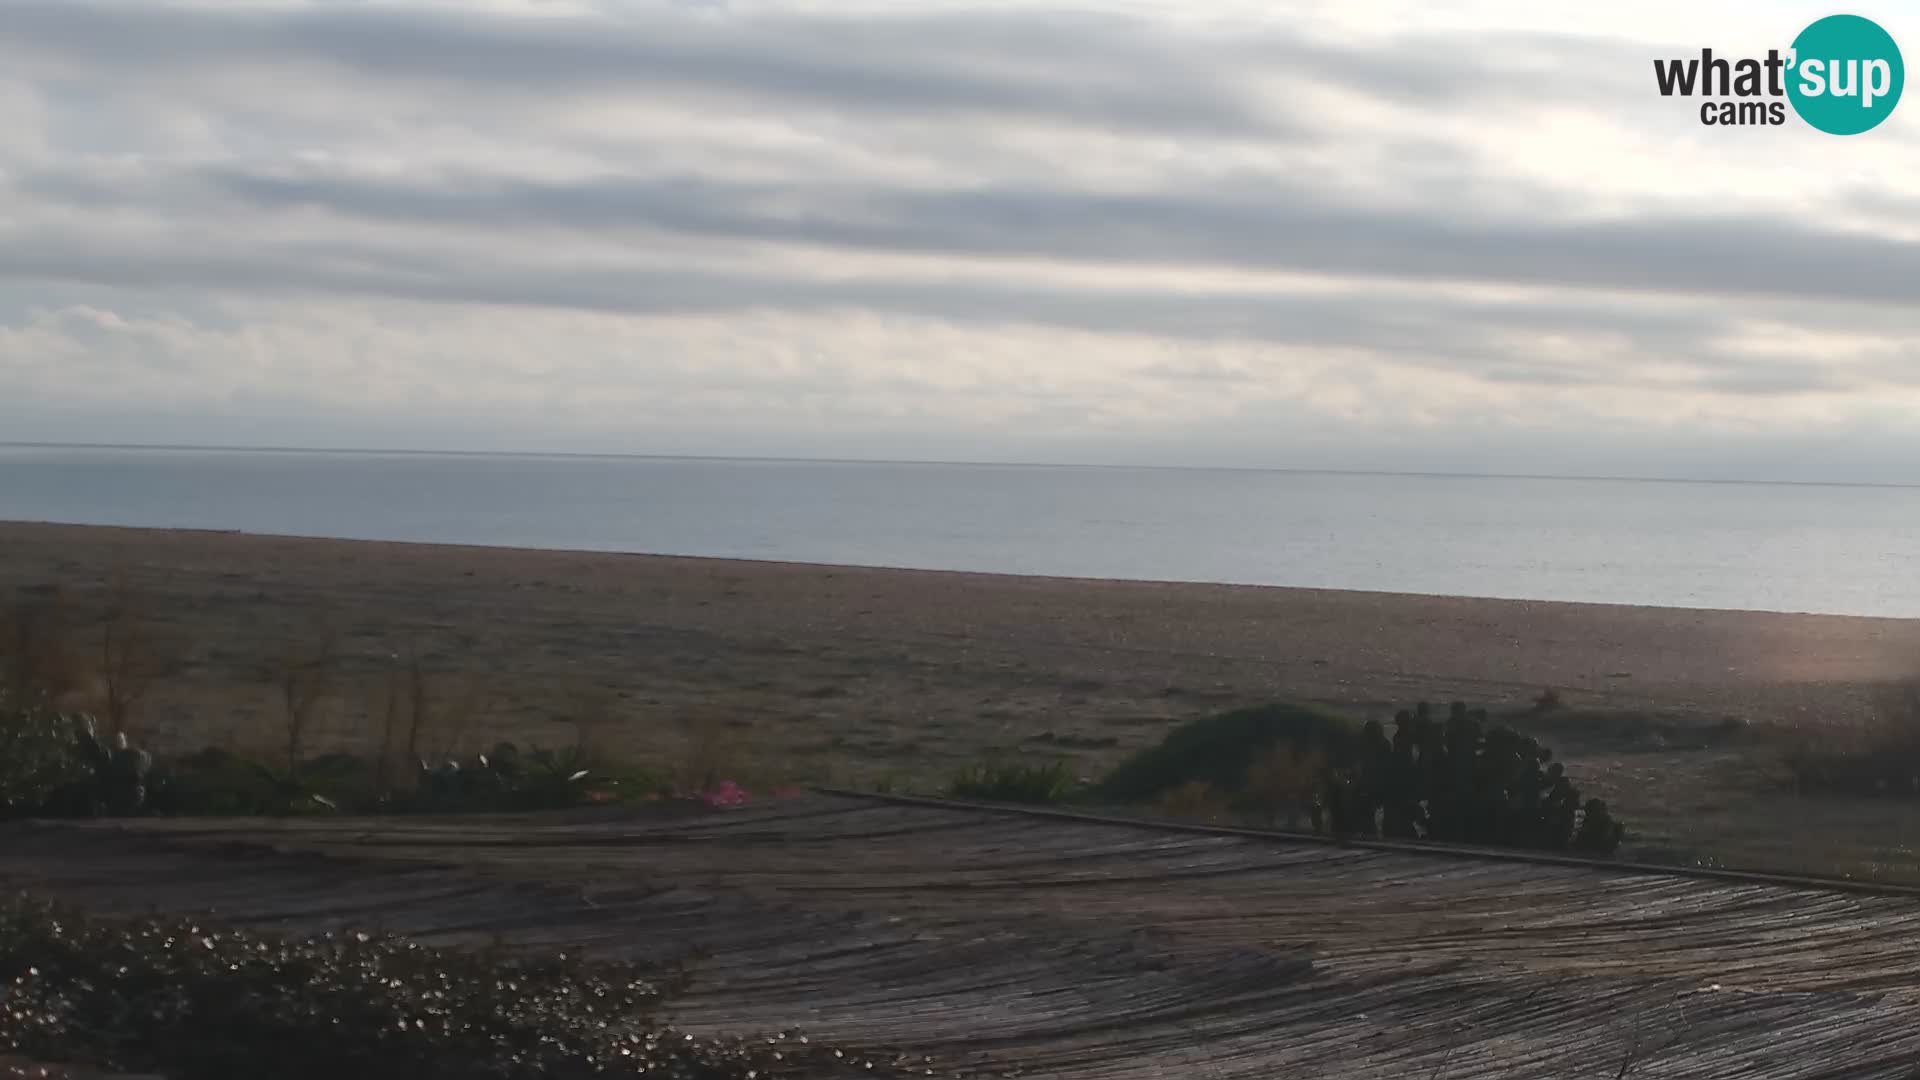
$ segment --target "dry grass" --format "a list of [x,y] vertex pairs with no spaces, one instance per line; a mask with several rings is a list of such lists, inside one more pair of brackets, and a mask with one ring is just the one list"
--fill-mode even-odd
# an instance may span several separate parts
[[1850,727],[1813,734],[1796,732],[1785,761],[1797,791],[1804,793],[1867,795],[1920,800],[1920,678],[1888,686],[1880,695],[1875,710],[1865,722]]
[[135,711],[146,699],[156,683],[171,670],[174,646],[155,627],[155,603],[151,595],[136,585],[124,567],[114,567],[106,584],[105,609],[94,631],[97,684],[101,693],[97,711],[110,733],[131,732]]
[[1170,818],[1214,824],[1230,822],[1234,816],[1228,797],[1204,781],[1195,780],[1184,783],[1164,793],[1158,802],[1157,811]]
[[1304,752],[1296,746],[1275,744],[1249,765],[1243,793],[1245,800],[1261,814],[1268,825],[1283,825],[1289,829],[1299,828],[1303,815],[1308,814],[1319,792],[1319,787],[1327,765],[1325,757],[1318,752]]
[[295,777],[305,756],[306,736],[318,710],[333,692],[339,664],[337,632],[328,620],[316,619],[309,634],[293,642],[276,657],[272,674],[279,696],[286,733],[285,765],[289,775]]

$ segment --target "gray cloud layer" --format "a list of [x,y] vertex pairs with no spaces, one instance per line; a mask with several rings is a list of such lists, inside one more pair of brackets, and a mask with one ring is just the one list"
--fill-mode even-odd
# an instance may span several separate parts
[[568,90],[689,88],[783,102],[922,114],[955,111],[1007,112],[1134,129],[1254,132],[1276,126],[1226,80],[1187,63],[1132,20],[1084,16],[899,16],[883,18],[795,17],[547,20],[352,6],[269,11],[90,3],[86,0],[16,0],[0,23],[0,40],[90,66],[180,73],[240,58],[263,65],[307,62],[392,80],[448,79],[498,92],[545,93]]
[[1180,263],[1362,275],[1770,296],[1819,297],[1900,304],[1920,303],[1920,245],[1859,232],[1824,229],[1755,216],[1693,214],[1581,223],[1450,218],[1437,212],[1354,207],[1313,189],[1266,186],[1260,190],[1120,193],[1010,187],[919,191],[732,184],[694,179],[596,181],[572,184],[487,184],[432,188],[334,178],[219,172],[202,178],[225,195],[263,209],[319,207],[348,216],[474,226],[491,223],[599,230],[640,227],[692,234],[889,252],[1080,259],[1095,262]]
[[[767,7],[748,13],[609,3],[589,17],[522,17],[407,6],[316,3],[281,8],[13,0],[0,18],[0,140],[0,277],[53,305],[179,311],[201,337],[225,332],[203,314],[225,303],[409,304],[408,341],[430,342],[466,309],[578,312],[645,320],[793,315],[813,338],[758,345],[790,381],[796,353],[837,396],[835,424],[874,429],[906,387],[887,370],[895,345],[855,341],[835,320],[877,314],[953,328],[951,368],[1010,353],[1034,353],[1033,409],[1069,407],[1078,393],[1139,411],[1174,386],[1198,409],[1254,399],[1368,439],[1369,393],[1424,423],[1451,416],[1518,432],[1542,409],[1586,410],[1581,438],[1644,440],[1612,424],[1741,423],[1845,427],[1920,384],[1920,243],[1907,197],[1883,184],[1853,182],[1839,197],[1788,188],[1759,142],[1664,134],[1642,46],[1542,32],[1346,34],[1324,20],[1178,22],[1078,11],[921,9],[882,16]],[[680,341],[658,362],[555,364],[553,383],[591,405],[615,381],[672,387],[665,363],[700,364],[723,348]],[[68,323],[0,305],[0,361],[16,394],[55,400],[27,359]],[[783,393],[750,357],[732,379],[716,429],[778,419]],[[1038,333],[1110,338],[1128,360],[1043,355]],[[1894,131],[1867,149],[1899,162],[1914,140]],[[1586,139],[1613,139],[1621,149],[1571,169]],[[1227,345],[1254,350],[1229,363],[1186,355]],[[1723,157],[1735,182],[1689,183]],[[272,394],[299,398],[297,358]],[[417,378],[460,379],[453,360]],[[1313,361],[1340,375],[1295,376]]]

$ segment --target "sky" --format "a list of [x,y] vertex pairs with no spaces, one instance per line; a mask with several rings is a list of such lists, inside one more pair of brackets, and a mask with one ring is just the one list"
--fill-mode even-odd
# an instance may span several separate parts
[[[1920,482],[1920,99],[1868,134],[1836,138],[1805,127],[1702,127],[1694,103],[1657,95],[1651,61],[1696,54],[1763,55],[1830,10],[1793,3],[1282,2],[1255,0],[1097,3],[787,0],[332,0],[0,0],[0,440],[1170,464]],[[1853,7],[1920,52],[1920,17],[1880,4]]]

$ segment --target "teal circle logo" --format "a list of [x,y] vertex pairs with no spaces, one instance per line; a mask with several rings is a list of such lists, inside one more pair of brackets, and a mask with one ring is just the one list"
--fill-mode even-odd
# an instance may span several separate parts
[[1804,29],[1793,42],[1792,70],[1787,92],[1793,108],[1810,126],[1829,134],[1850,135],[1868,131],[1884,121],[1898,103],[1904,84],[1904,65],[1899,49],[1891,36],[1874,21],[1855,15],[1834,15],[1820,19]]

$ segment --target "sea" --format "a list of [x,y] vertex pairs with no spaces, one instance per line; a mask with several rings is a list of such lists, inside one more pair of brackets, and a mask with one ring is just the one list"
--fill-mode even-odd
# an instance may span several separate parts
[[1657,606],[1920,617],[1920,487],[1210,469],[807,461],[645,457],[0,446],[0,520],[188,528],[325,537],[702,556],[1039,575],[1229,583]]

